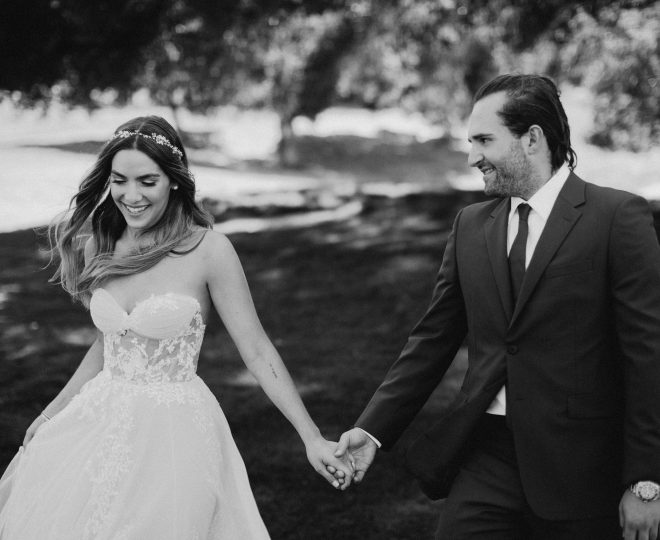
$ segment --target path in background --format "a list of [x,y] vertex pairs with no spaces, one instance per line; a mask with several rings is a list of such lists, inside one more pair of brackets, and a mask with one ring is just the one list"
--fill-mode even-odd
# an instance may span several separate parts
[[[400,110],[369,111],[357,109],[335,108],[322,112],[314,123],[299,118],[296,124],[304,168],[298,171],[281,171],[270,162],[278,141],[278,119],[274,114],[264,111],[239,111],[227,107],[215,115],[206,117],[183,115],[183,127],[188,131],[209,133],[216,150],[190,150],[190,156],[200,196],[238,206],[270,205],[293,208],[303,203],[301,193],[315,190],[340,197],[345,204],[360,191],[394,196],[417,191],[457,189],[482,190],[481,176],[466,167],[465,126],[457,126],[450,135],[426,123],[421,115],[405,115]],[[0,231],[8,231],[45,224],[65,208],[83,176],[93,163],[95,152],[118,125],[134,115],[156,114],[171,118],[169,109],[153,107],[104,108],[89,114],[84,111],[53,108],[45,116],[37,111],[15,111],[5,101],[0,108],[0,185],[3,195],[0,201]],[[579,159],[576,172],[589,181],[635,192],[653,200],[660,200],[660,183],[656,179],[660,167],[660,149],[640,154],[600,149],[584,142],[591,128],[590,95],[582,89],[569,88],[563,94]],[[322,219],[330,218],[328,210],[341,207],[336,219],[346,216],[347,209],[335,201],[329,204]],[[258,226],[254,219],[227,225],[229,230]]]

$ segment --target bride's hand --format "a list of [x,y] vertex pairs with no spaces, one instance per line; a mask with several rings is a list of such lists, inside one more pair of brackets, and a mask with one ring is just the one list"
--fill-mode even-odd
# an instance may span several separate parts
[[344,490],[350,486],[353,474],[352,468],[348,458],[341,459],[334,456],[334,450],[336,447],[336,443],[329,441],[320,436],[309,443],[306,444],[306,451],[308,460],[317,473],[324,477],[331,485],[337,489]]
[[26,431],[23,442],[23,447],[26,447],[27,445],[32,439],[41,425],[48,421],[43,415],[39,415],[30,425]]

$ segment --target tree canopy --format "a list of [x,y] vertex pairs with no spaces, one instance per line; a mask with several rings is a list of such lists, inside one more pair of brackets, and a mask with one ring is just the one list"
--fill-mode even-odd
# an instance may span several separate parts
[[423,112],[436,122],[449,124],[467,115],[475,89],[498,72],[520,70],[543,72],[559,80],[589,86],[597,96],[594,143],[644,150],[660,140],[660,4],[650,0],[594,0],[579,3],[561,0],[249,0],[101,0],[91,3],[80,0],[0,0],[3,16],[0,20],[0,92],[21,104],[47,103],[51,99],[94,107],[103,92],[111,91],[117,101],[126,101],[138,88],[146,88],[157,103],[199,111],[228,103],[244,107],[270,107],[279,113],[285,137],[289,132],[292,119],[301,114],[311,118],[333,103],[351,103],[374,108],[397,106]]

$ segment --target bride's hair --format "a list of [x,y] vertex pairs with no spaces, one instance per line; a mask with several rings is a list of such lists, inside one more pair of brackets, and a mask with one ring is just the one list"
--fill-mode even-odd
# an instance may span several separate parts
[[[80,184],[78,193],[73,197],[64,218],[48,227],[52,254],[59,253],[59,266],[51,281],[59,283],[77,300],[87,305],[92,291],[109,278],[137,273],[152,267],[170,253],[183,254],[176,249],[188,244],[200,229],[211,229],[214,219],[195,202],[194,178],[188,168],[187,156],[176,130],[163,118],[156,116],[134,118],[118,127],[113,136],[101,150],[94,166]],[[116,259],[112,257],[116,242],[126,227],[126,222],[109,193],[109,180],[113,158],[120,150],[135,149],[141,151],[158,165],[176,188],[171,190],[165,212],[158,222],[141,234],[150,233],[153,239],[149,246]],[[83,253],[85,242],[92,234],[91,255],[85,264]]]

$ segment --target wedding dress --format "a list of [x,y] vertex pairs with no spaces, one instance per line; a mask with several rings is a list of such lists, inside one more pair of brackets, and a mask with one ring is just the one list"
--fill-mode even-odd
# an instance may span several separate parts
[[215,397],[195,372],[205,327],[196,298],[172,293],[154,295],[138,303],[129,315],[105,289],[96,289],[90,303],[91,318],[104,335],[104,367],[59,414],[41,426],[30,443],[15,456],[0,481],[0,540],[238,540],[267,539],[268,535],[251,492],[245,467],[233,440],[227,421]]

